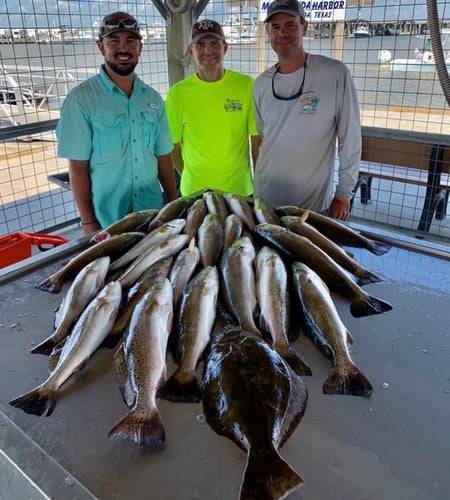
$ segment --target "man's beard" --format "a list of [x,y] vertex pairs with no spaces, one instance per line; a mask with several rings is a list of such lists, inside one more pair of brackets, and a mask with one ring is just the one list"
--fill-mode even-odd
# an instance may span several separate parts
[[133,63],[131,62],[126,64],[121,64],[119,65],[113,62],[109,61],[106,60],[105,62],[115,73],[120,75],[123,76],[127,76],[133,73],[134,70],[137,65],[137,63]]

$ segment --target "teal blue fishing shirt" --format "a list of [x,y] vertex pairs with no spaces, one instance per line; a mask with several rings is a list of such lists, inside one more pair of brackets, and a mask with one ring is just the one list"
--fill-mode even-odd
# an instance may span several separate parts
[[75,160],[90,160],[91,194],[96,216],[103,228],[120,219],[130,212],[153,208],[160,208],[163,204],[163,197],[158,175],[157,156],[171,153],[173,146],[163,101],[159,93],[147,85],[136,75],[132,93],[130,98],[110,80],[102,66],[100,72],[71,90],[63,102],[59,121],[56,130],[58,145],[57,153],[59,157]]

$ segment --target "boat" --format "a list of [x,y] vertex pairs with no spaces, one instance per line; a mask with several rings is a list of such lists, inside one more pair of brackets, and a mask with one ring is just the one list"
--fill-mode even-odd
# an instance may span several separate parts
[[226,39],[229,44],[255,44],[257,40],[257,22],[253,17],[249,16],[235,15],[236,16],[231,16],[225,20],[222,26]]
[[[394,72],[436,72],[436,66],[433,51],[424,49],[422,51],[417,48],[415,48],[415,58],[393,58],[391,52],[387,50],[380,50],[378,54],[378,60],[380,64],[388,66],[389,69]],[[447,69],[450,73],[450,36],[448,36],[442,40],[442,45]]]
[[75,85],[93,75],[98,70],[87,68],[74,68],[70,69],[60,68],[11,65],[0,64],[0,128],[16,127],[24,125],[34,124],[42,121],[58,119],[60,106],[64,98]]
[[366,24],[362,24],[358,25],[353,33],[354,37],[358,39],[363,38],[369,38],[373,37],[369,30],[369,26]]

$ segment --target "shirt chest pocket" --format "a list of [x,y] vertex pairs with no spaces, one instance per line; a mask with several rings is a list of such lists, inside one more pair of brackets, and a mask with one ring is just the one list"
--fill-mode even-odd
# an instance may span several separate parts
[[147,111],[142,111],[140,116],[141,122],[141,135],[142,143],[144,147],[153,153],[155,149],[157,138],[159,137],[161,129],[160,118],[160,113],[156,110],[149,110]]
[[101,160],[107,160],[116,158],[122,155],[125,149],[125,124],[126,118],[125,114],[118,113],[110,114],[102,113],[104,114],[97,114],[93,119],[93,140],[94,148]]

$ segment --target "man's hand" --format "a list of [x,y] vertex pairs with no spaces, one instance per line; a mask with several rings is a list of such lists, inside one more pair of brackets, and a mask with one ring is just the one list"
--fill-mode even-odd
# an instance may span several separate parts
[[338,198],[334,197],[332,201],[329,208],[328,212],[328,216],[340,220],[344,220],[344,221],[348,220],[350,212],[350,199]]

